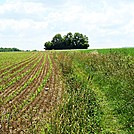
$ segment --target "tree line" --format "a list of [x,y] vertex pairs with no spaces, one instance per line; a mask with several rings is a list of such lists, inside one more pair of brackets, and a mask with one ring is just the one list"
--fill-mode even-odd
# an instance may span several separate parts
[[77,32],[75,34],[74,32],[74,36],[70,31],[69,34],[68,32],[66,36],[65,34],[62,38],[61,34],[57,34],[51,39],[53,40],[44,43],[45,50],[49,50],[56,49],[54,50],[67,49],[87,49],[89,46],[88,42],[88,38],[87,36]]
[[22,51],[17,48],[2,48],[1,46],[0,51],[1,52],[11,52],[18,51]]

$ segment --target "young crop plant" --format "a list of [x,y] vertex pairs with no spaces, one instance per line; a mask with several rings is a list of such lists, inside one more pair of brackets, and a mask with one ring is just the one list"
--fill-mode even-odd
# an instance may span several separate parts
[[[26,83],[23,82],[23,83],[21,83],[21,85],[20,84],[21,87],[20,88],[20,90],[14,90],[12,93],[12,90],[11,85],[12,85],[17,82],[17,81],[22,79],[23,78],[27,77],[29,73],[33,72],[32,71],[40,61],[40,59],[38,59],[38,61],[33,64],[31,68],[30,68],[26,71],[20,75],[14,78],[8,83],[5,85],[1,85],[0,88],[1,86],[3,91],[2,94],[0,96],[4,94],[5,97],[7,93],[8,93],[10,97],[6,97],[6,98],[8,101],[15,96],[16,96],[16,93],[17,95],[19,91],[23,91],[21,89],[25,89],[23,87],[24,86],[21,86],[23,84],[24,83],[25,85]],[[11,90],[12,94],[10,92]],[[9,89],[8,91],[6,90]],[[4,91],[5,89],[5,93]]]
[[[18,94],[19,95],[20,93],[27,88],[27,86],[28,86],[35,81],[34,81],[37,77],[39,77],[40,74],[42,70],[43,66],[40,67],[40,69],[36,72],[35,73],[33,77],[29,78],[26,83],[25,82],[23,86],[21,86],[21,88],[19,90],[16,90],[16,92],[14,92],[14,94],[11,94],[12,98],[15,97]],[[30,102],[29,100],[26,101],[26,100],[24,100],[24,103],[22,103],[20,107],[24,108],[23,107],[25,104],[28,104]],[[32,66],[36,66],[37,63]],[[44,61],[42,65],[45,63],[45,60]],[[39,62],[40,62],[40,59]],[[45,59],[45,58],[44,59]],[[9,100],[8,100],[9,101]]]
[[[27,75],[29,72],[32,71],[33,68],[35,67],[32,64],[34,64],[35,61],[36,61],[36,65],[39,62],[37,61],[38,59],[36,59],[35,61],[32,62],[32,64],[31,63],[29,63],[19,69],[17,71],[11,74],[7,75],[5,77],[2,77],[1,81],[0,81],[1,85],[0,85],[0,89],[4,90],[5,89],[11,86],[13,84],[25,76],[24,76]],[[29,66],[31,66],[32,65],[31,69],[28,70],[26,70],[27,69],[29,68]],[[20,72],[24,72],[20,74]],[[7,83],[7,81],[10,81]],[[18,75],[19,73],[20,75]],[[12,77],[10,78],[10,76]],[[4,81],[6,81],[4,82]],[[25,70],[25,71],[24,71]],[[3,84],[2,84],[3,83]]]
[[7,71],[11,70],[15,67],[17,67],[17,66],[22,64],[28,61],[30,61],[30,60],[35,58],[38,54],[36,53],[25,53],[21,52],[17,53],[13,53],[9,52],[10,53],[0,53],[0,73],[1,75]]
[[[50,66],[49,70],[46,75],[43,81],[34,93],[32,94],[31,95],[30,99],[29,100],[31,101],[28,101],[29,103],[32,102],[43,89],[47,81],[50,76],[52,68],[52,66],[51,59],[49,57]],[[40,72],[42,69],[41,67]]]

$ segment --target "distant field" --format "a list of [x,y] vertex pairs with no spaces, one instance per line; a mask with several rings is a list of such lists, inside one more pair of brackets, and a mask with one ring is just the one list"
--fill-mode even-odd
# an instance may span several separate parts
[[121,49],[110,49],[88,50],[58,51],[30,52],[11,52],[0,53],[0,134],[9,133],[30,133],[66,134],[70,133],[71,134],[86,134],[90,133],[103,134],[134,134],[134,48],[125,48]]
[[[111,49],[109,48],[105,49],[88,49],[83,51],[86,52],[90,52],[96,50],[100,53],[104,54],[111,53],[119,53],[123,54],[130,55],[134,56],[134,48],[113,48]],[[80,49],[80,51],[81,51],[81,50]]]

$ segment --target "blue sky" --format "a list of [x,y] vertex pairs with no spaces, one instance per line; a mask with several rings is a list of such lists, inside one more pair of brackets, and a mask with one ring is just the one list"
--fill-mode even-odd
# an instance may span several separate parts
[[43,50],[43,46],[45,42],[51,40],[54,35],[58,33],[64,35],[70,32],[74,33],[75,32],[79,32],[84,34],[88,36],[89,40],[90,48],[102,48],[129,47],[134,47],[134,0],[0,0],[0,47],[16,47],[20,49],[27,50],[27,49],[32,50],[36,49],[39,50]]

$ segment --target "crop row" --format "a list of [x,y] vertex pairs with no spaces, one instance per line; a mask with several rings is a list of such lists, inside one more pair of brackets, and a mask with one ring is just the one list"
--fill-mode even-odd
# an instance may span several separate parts
[[8,67],[4,68],[0,71],[1,72],[0,77],[3,78],[8,75],[10,75],[17,71],[18,70],[20,70],[18,69],[24,66],[32,61],[37,57],[38,57],[38,54],[34,54],[30,57],[29,57],[26,59],[17,63],[18,64],[13,64]]
[[[38,63],[43,61],[44,60],[42,56],[41,60],[38,60],[40,61],[34,64],[36,65],[32,65],[34,66],[28,70],[28,71],[31,73],[26,75],[27,78],[22,77],[23,79],[20,80],[22,81],[20,85],[16,86],[15,84],[15,90],[13,87],[11,91],[11,87],[8,91],[9,92],[4,93],[3,98],[5,98],[5,100],[3,100],[5,103],[10,102],[11,103],[10,99],[11,101],[15,96],[19,97],[21,96],[19,96],[22,91],[27,88],[28,85],[33,82],[36,77],[39,76],[39,71],[40,71],[39,67],[40,67],[38,64]],[[33,77],[30,76],[33,75]],[[36,66],[37,65],[39,66]]]
[[5,79],[4,78],[2,79],[1,77],[2,82],[1,80],[0,91],[3,90],[8,89],[8,87],[11,88],[11,84],[13,87],[16,82],[18,83],[21,78],[23,78],[27,77],[28,73],[29,73],[35,68],[37,63],[40,61],[39,58],[39,57],[35,59],[29,63],[25,65],[20,67],[17,71],[18,73],[15,72],[11,73],[10,71],[11,75],[10,73],[8,77],[8,73]]
[[4,70],[8,70],[16,66],[17,65],[22,63],[25,62],[25,61],[30,59],[36,55],[38,54],[36,53],[26,53],[22,52],[20,53],[0,53],[0,73],[2,73],[6,71]]
[[[42,54],[41,59],[39,56],[38,61],[36,59],[35,62],[32,66],[32,63],[30,68],[30,65],[28,69],[27,67],[27,70],[24,71],[27,71],[23,73],[25,74],[18,75],[18,79],[19,77],[20,81],[18,81],[18,84],[17,81],[12,81],[11,85],[9,84],[7,88],[5,88],[4,94],[2,91],[1,96],[1,108],[0,106],[1,109],[5,108],[4,109],[7,107],[8,108],[13,108],[11,107],[15,105],[10,103],[11,102],[15,100],[17,101],[16,97],[26,88],[26,84],[25,84],[28,80],[28,83],[33,81],[31,81],[31,80],[34,74],[37,74],[35,73],[39,71],[37,70],[41,67],[40,66],[44,60],[43,56],[44,57]],[[8,109],[6,109],[6,113],[9,114],[7,113]],[[15,77],[14,79],[16,79]],[[24,95],[23,97],[25,97]],[[4,104],[6,105],[3,105]]]
[[[58,69],[57,70],[56,67],[55,63],[54,63],[52,58],[49,54],[45,53],[45,54],[41,53],[41,54],[37,56],[41,58],[33,59],[35,61],[33,65],[30,63],[34,62],[32,61],[29,63],[25,64],[24,63],[22,68],[26,68],[26,71],[19,75],[17,75],[18,79],[17,81],[12,81],[12,84],[10,84],[2,90],[0,95],[1,99],[0,104],[0,108],[1,112],[0,117],[1,121],[0,125],[2,129],[1,130],[2,134],[3,132],[10,133],[16,133],[22,131],[27,131],[28,127],[30,129],[32,125],[30,123],[34,124],[36,119],[39,125],[41,121],[41,116],[45,116],[46,112],[53,108],[55,103],[56,105],[56,99],[59,99],[58,95],[58,91],[62,89],[58,87],[62,85],[59,84],[60,79],[58,78],[60,75],[56,76]],[[12,78],[12,80],[16,78],[16,76]],[[57,86],[55,86],[55,82]],[[23,66],[28,66],[26,67]],[[40,113],[39,115],[37,114]],[[32,117],[32,122],[31,120]]]

